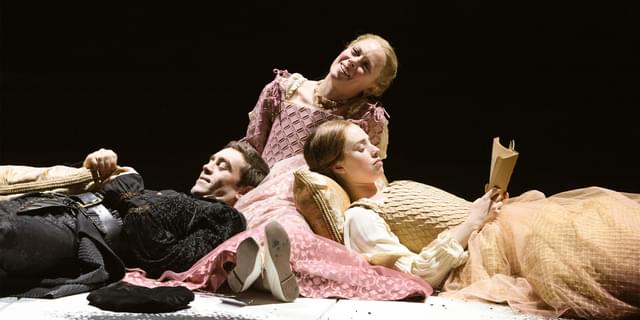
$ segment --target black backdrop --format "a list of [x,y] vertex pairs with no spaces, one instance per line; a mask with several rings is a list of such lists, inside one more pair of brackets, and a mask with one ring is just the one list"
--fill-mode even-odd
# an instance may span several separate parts
[[3,1],[1,17],[2,103],[0,107],[0,163],[46,166],[58,163],[77,165],[87,153],[103,146],[118,151],[121,163],[134,166],[142,173],[149,188],[189,190],[207,156],[229,140],[242,137],[248,122],[247,113],[252,109],[262,87],[273,78],[272,68],[288,69],[316,80],[324,75],[331,62],[348,40],[365,31],[386,36],[397,50],[400,66],[397,81],[382,99],[391,115],[389,157],[384,166],[390,180],[409,179],[427,182],[472,200],[480,194],[489,172],[491,138],[514,139],[521,154],[510,187],[512,195],[534,188],[550,194],[573,188],[596,185],[632,192],[640,192],[638,107],[640,103],[640,52],[637,45],[638,10],[627,5],[491,4],[454,1],[438,4],[414,2],[311,2],[271,0],[258,3],[232,2],[219,7],[219,1],[161,3],[78,3]]

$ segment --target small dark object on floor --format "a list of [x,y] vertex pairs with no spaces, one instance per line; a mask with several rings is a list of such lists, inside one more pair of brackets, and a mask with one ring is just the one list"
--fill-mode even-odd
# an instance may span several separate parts
[[96,290],[90,293],[87,297],[91,305],[105,310],[121,312],[152,313],[171,312],[187,308],[189,303],[194,300],[195,297],[192,291],[185,287],[181,286],[172,287],[168,286],[150,288],[134,285],[121,281]]

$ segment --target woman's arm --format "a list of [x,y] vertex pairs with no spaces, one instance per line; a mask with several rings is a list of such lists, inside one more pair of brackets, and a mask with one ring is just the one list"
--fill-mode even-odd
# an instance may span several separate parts
[[396,260],[400,257],[413,254],[408,248],[400,243],[398,237],[392,233],[387,224],[376,212],[370,209],[359,207],[351,207],[345,211],[344,238],[345,246],[350,249],[364,255],[370,263],[392,267]]
[[412,252],[405,246],[400,243],[398,237],[392,233],[385,221],[373,210],[357,207],[352,207],[345,212],[344,238],[345,244],[348,248],[364,255],[370,263],[377,265],[383,265],[405,273],[413,274],[420,277],[435,287],[439,287],[450,270],[464,263],[468,255],[460,244],[446,232],[442,233],[418,254]]
[[500,189],[494,188],[487,192],[481,197],[475,200],[471,206],[469,215],[462,224],[450,229],[451,237],[461,244],[463,248],[467,248],[468,241],[471,234],[474,230],[478,230],[489,220],[499,213],[503,204],[503,197],[500,193]]

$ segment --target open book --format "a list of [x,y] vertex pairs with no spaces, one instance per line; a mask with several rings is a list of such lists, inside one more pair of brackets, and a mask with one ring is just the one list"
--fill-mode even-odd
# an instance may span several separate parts
[[514,168],[519,154],[515,149],[515,142],[511,140],[508,148],[501,145],[499,137],[495,137],[493,141],[489,182],[486,186],[485,193],[490,188],[496,186],[500,188],[502,192],[506,192]]

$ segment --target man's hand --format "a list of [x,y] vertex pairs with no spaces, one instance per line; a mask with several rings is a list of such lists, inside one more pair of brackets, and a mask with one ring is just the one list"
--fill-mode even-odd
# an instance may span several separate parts
[[118,168],[117,161],[117,154],[113,151],[109,149],[102,148],[91,153],[86,157],[84,161],[83,166],[91,171],[93,175],[95,181],[100,182],[105,180]]

